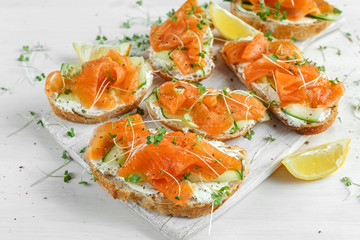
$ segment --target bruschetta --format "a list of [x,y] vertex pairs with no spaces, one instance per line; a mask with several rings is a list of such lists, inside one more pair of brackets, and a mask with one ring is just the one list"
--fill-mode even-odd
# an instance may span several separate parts
[[109,50],[108,54],[96,60],[90,61],[83,64],[62,64],[60,71],[55,71],[49,74],[46,80],[45,91],[51,106],[55,114],[61,118],[69,121],[81,123],[97,123],[105,121],[123,114],[136,108],[140,103],[152,84],[153,76],[153,72],[151,66],[141,57],[133,57],[121,56],[115,51]]
[[154,89],[152,94],[145,101],[149,111],[153,118],[160,120],[166,126],[175,131],[181,131],[185,132],[190,131],[204,136],[210,139],[225,141],[244,135],[259,121],[264,121],[270,119],[266,108],[260,100],[254,95],[248,92],[241,90],[232,90],[226,87],[221,90],[207,89],[200,83],[194,84],[183,82],[173,81],[175,82],[166,82],[159,87]]
[[96,181],[116,199],[120,199],[124,201],[135,201],[141,206],[164,215],[170,215],[180,217],[196,217],[213,212],[211,208],[215,210],[235,192],[248,174],[249,170],[249,163],[246,151],[237,146],[232,146],[216,141],[209,141],[192,133],[172,132],[167,133],[164,127],[159,127],[155,130],[147,129],[139,115],[132,115],[115,122],[109,122],[98,126],[89,142],[90,143],[84,157],[88,160]]
[[226,43],[220,53],[227,64],[235,73],[242,82],[251,90],[256,92],[260,97],[266,101],[271,112],[287,126],[298,133],[306,135],[318,134],[328,129],[336,119],[338,104],[345,91],[343,84],[336,79],[332,79],[325,74],[324,67],[316,66],[316,64],[303,57],[301,50],[297,48],[294,44],[286,40],[280,40],[270,41],[266,39],[264,35],[260,33],[251,40],[243,40],[228,42]]
[[341,11],[323,0],[233,0],[230,4],[230,8],[232,13],[250,25],[265,33],[271,30],[273,37],[280,39],[304,39],[315,36],[327,28],[332,22],[336,20],[341,13]]
[[212,56],[213,34],[208,15],[201,6],[198,5],[196,0],[189,0],[183,4],[179,10],[167,13],[169,17],[165,22],[160,25],[155,25],[151,27],[150,35],[149,60],[156,73],[166,80],[176,79],[177,80],[197,82],[209,77],[214,67]]

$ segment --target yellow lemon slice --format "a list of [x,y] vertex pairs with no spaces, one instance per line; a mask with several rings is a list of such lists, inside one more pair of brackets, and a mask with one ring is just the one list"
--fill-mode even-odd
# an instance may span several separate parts
[[260,32],[240,19],[235,16],[212,1],[211,1],[209,5],[210,13],[212,21],[215,27],[221,35],[225,38],[229,40],[233,40],[241,38],[252,37],[256,36]]
[[308,180],[313,180],[322,178],[327,176],[334,172],[342,166],[345,160],[348,150],[350,139],[343,139],[340,140],[324,144],[307,149],[290,155],[284,158],[282,162],[291,174],[297,178]]
[[117,51],[120,55],[127,56],[129,53],[131,45],[130,43],[123,43],[119,45],[109,45],[85,43],[73,43],[73,46],[79,57],[82,62],[85,62],[95,60],[101,57],[106,55],[110,49]]

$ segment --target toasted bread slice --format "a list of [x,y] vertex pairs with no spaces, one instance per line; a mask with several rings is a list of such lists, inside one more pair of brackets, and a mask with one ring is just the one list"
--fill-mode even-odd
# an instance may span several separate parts
[[174,131],[178,131],[185,132],[189,131],[194,133],[196,134],[200,134],[205,137],[209,139],[221,141],[225,141],[237,138],[238,137],[245,135],[252,127],[254,127],[257,122],[253,120],[249,121],[249,124],[241,128],[236,132],[232,132],[229,130],[225,132],[222,133],[216,137],[214,137],[199,129],[186,127],[182,124],[175,121],[167,121],[165,117],[162,114],[160,109],[159,111],[159,107],[149,102],[146,102],[149,112],[152,116],[154,118],[161,121],[161,123],[170,129]]
[[229,62],[222,48],[219,52],[222,57],[231,70],[235,73],[239,80],[246,85],[250,90],[254,91],[263,99],[270,105],[269,108],[270,112],[281,121],[289,128],[300,134],[305,135],[311,135],[318,134],[327,130],[334,122],[337,115],[337,103],[335,107],[330,109],[330,112],[324,120],[316,123],[313,123],[297,119],[284,113],[279,106],[270,103],[273,101],[265,94],[260,90],[246,84],[243,73],[241,65],[234,65]]
[[[234,123],[227,131],[221,133],[216,137],[208,134],[204,131],[199,128],[196,124],[188,120],[184,119],[177,121],[173,121],[166,119],[169,117],[165,115],[165,110],[153,102],[156,101],[156,97],[151,95],[157,94],[153,92],[145,101],[148,110],[151,115],[154,119],[160,120],[162,124],[163,124],[169,128],[174,131],[188,132],[188,131],[192,132],[196,134],[200,134],[208,139],[221,141],[225,141],[233,139],[244,135],[253,127],[254,127],[258,120],[254,120],[242,121],[241,125],[237,125],[236,131],[231,131],[235,127]],[[269,120],[270,119],[269,115],[265,111],[264,119],[260,119],[263,121]],[[213,89],[208,89],[209,91],[213,91]]]
[[103,122],[115,117],[119,116],[134,109],[134,108],[138,107],[144,97],[149,90],[152,84],[153,78],[153,72],[150,64],[144,61],[144,63],[142,67],[145,72],[145,79],[146,83],[142,87],[136,91],[135,95],[135,100],[127,103],[117,105],[116,108],[108,110],[102,109],[88,109],[83,106],[76,98],[71,97],[71,94],[59,97],[59,95],[53,94],[48,94],[48,100],[51,106],[54,113],[59,117],[66,120],[74,122],[90,124]]
[[330,25],[333,22],[319,19],[310,18],[306,18],[302,21],[290,21],[286,20],[282,21],[277,21],[270,19],[264,21],[258,16],[254,12],[245,10],[241,5],[242,0],[237,0],[230,3],[230,9],[232,14],[233,14],[255,28],[265,33],[272,30],[272,36],[278,39],[290,39],[293,37],[300,40],[312,37],[320,33],[330,26]]
[[[96,180],[102,188],[108,192],[115,199],[120,199],[123,201],[134,201],[143,207],[164,215],[170,215],[178,217],[188,217],[192,218],[211,213],[212,207],[212,200],[208,201],[199,200],[194,194],[184,206],[180,206],[167,199],[164,195],[146,183],[140,186],[138,184],[126,182],[115,174],[111,174],[100,170],[102,169],[98,167],[97,162],[93,161],[88,161]],[[247,157],[246,151],[237,146],[232,146],[221,143],[217,148],[224,152],[228,151],[237,152],[243,157],[243,179],[249,174],[249,161]],[[226,182],[219,186],[229,186],[229,196],[223,195],[223,202],[225,202],[239,187],[243,180],[235,180],[235,181]],[[205,189],[200,189],[203,184],[202,182],[195,186],[199,187],[199,189],[194,191],[200,191],[204,194],[208,194],[211,200],[211,191]],[[220,206],[214,206],[214,212],[218,207]],[[212,187],[216,188],[216,182]]]

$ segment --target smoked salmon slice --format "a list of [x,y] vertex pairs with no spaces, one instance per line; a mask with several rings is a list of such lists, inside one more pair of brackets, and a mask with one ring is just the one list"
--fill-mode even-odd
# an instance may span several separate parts
[[150,45],[155,52],[166,51],[164,50],[170,51],[169,55],[184,76],[185,75],[196,72],[206,66],[206,62],[202,56],[207,53],[203,52],[204,40],[204,36],[208,30],[208,23],[202,19],[203,8],[198,5],[196,0],[188,0],[161,25],[152,25],[150,33]]
[[45,91],[48,96],[55,93],[60,94],[66,94],[70,92],[76,95],[82,105],[88,108],[96,107],[109,110],[115,108],[117,105],[134,101],[136,92],[139,84],[138,80],[140,69],[134,65],[129,57],[119,55],[115,50],[109,50],[107,55],[98,59],[84,63],[81,71],[76,73],[71,76],[62,76],[60,71],[56,71],[50,74],[49,75],[46,82]]
[[163,113],[169,114],[176,116],[182,117],[186,114],[190,116],[193,123],[208,134],[215,137],[228,130],[233,125],[234,121],[247,120],[258,120],[263,118],[266,110],[263,104],[256,98],[245,93],[233,91],[226,89],[220,90],[207,89],[201,85],[196,85],[188,83],[175,81],[177,82],[167,82],[161,85],[158,90],[158,100],[154,103],[162,108]]
[[95,130],[85,154],[86,159],[91,160],[97,160],[102,159],[109,149],[114,146],[115,141],[123,148],[127,158],[123,166],[118,168],[117,173],[120,177],[126,178],[134,174],[138,174],[145,177],[145,180],[174,203],[183,206],[190,199],[196,187],[190,182],[186,180],[186,176],[193,174],[200,176],[203,181],[212,181],[228,170],[243,170],[242,161],[226,154],[216,148],[207,141],[191,133],[179,133],[181,132],[162,133],[162,140],[156,145],[148,141],[148,136],[160,134],[147,131],[140,115],[133,115],[115,122],[109,122],[99,126]]
[[[315,64],[304,59],[300,50],[292,42],[283,40],[269,41],[260,33],[251,41],[230,42],[224,46],[224,53],[231,64],[247,64],[243,67],[245,82],[251,89],[251,84],[261,81],[265,78],[270,79],[274,82],[274,87],[279,97],[281,107],[294,103],[298,103],[311,108],[326,108],[333,107],[339,100],[344,93],[344,87],[342,83],[328,80]],[[255,53],[250,53],[252,48]],[[253,47],[259,45],[261,46],[253,48]],[[249,50],[247,54],[246,49]]]

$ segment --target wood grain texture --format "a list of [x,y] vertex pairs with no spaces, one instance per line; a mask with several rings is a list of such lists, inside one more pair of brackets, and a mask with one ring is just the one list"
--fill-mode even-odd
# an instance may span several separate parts
[[[66,168],[75,178],[68,183],[64,183],[61,177],[49,178],[34,187],[29,186],[44,174],[40,171],[49,172],[63,163],[61,146],[43,129],[34,123],[13,137],[5,138],[8,134],[23,126],[28,121],[16,114],[28,115],[30,110],[43,115],[51,110],[43,92],[44,82],[37,82],[33,85],[26,79],[10,92],[4,94],[0,92],[0,149],[1,153],[0,182],[0,239],[75,239],[80,240],[97,239],[166,239],[158,230],[165,231],[168,226],[175,228],[176,222],[169,217],[163,220],[164,225],[157,227],[144,223],[143,219],[132,212],[137,210],[133,204],[130,209],[120,202],[114,200],[98,186],[90,181],[91,176],[85,175],[85,179],[90,183],[86,186],[78,184],[84,167],[74,161],[55,174],[62,176]],[[339,107],[339,115],[341,122],[337,119],[332,127],[324,133],[310,138],[308,144],[303,145],[301,149],[342,138],[352,138],[349,153],[345,163],[341,169],[328,177],[317,181],[307,182],[295,179],[282,166],[265,181],[219,217],[212,222],[211,239],[283,240],[324,239],[328,240],[349,239],[360,239],[360,199],[354,198],[344,202],[348,190],[340,181],[341,177],[347,176],[360,183],[360,160],[360,120],[354,118],[353,112],[358,100],[360,88],[356,81],[360,79],[358,67],[360,46],[356,37],[359,33],[359,1],[349,0],[341,2],[332,0],[331,2],[344,11],[347,21],[341,31],[352,33],[353,44],[339,30],[309,45],[305,50],[305,54],[315,60],[318,64],[326,66],[327,73],[342,80],[351,72],[345,82],[346,93]],[[15,0],[0,2],[0,31],[5,35],[0,40],[0,71],[2,75],[0,79],[0,87],[12,87],[17,80],[26,76],[23,66],[15,60],[19,57],[22,45],[42,43],[47,47],[50,59],[46,59],[40,54],[35,55],[33,64],[46,74],[60,67],[61,62],[78,63],[77,57],[72,47],[72,41],[93,41],[98,33],[98,26],[102,27],[103,34],[110,38],[145,32],[150,29],[134,22],[130,30],[119,27],[130,17],[145,17],[134,1],[85,1],[53,1],[38,0],[32,1]],[[144,11],[149,10],[150,16],[165,16],[166,12],[181,5],[180,1],[143,0]],[[215,71],[219,79],[224,79],[231,88],[243,87],[230,72],[221,70],[224,63],[216,62]],[[191,240],[208,239],[208,226],[192,235]],[[319,50],[319,45],[337,47],[341,48],[341,56],[336,55],[336,49],[329,48],[325,51],[326,59],[324,60]],[[254,139],[265,137],[258,134],[260,126],[255,127]],[[81,127],[75,126],[76,137],[81,136]],[[275,145],[269,145],[267,151],[271,151]],[[217,2],[228,8],[228,3]],[[62,128],[57,134],[65,134]],[[213,87],[222,88],[221,83]],[[282,127],[278,123],[275,128]],[[241,138],[244,143],[248,140]],[[207,85],[208,80],[202,82]]]

